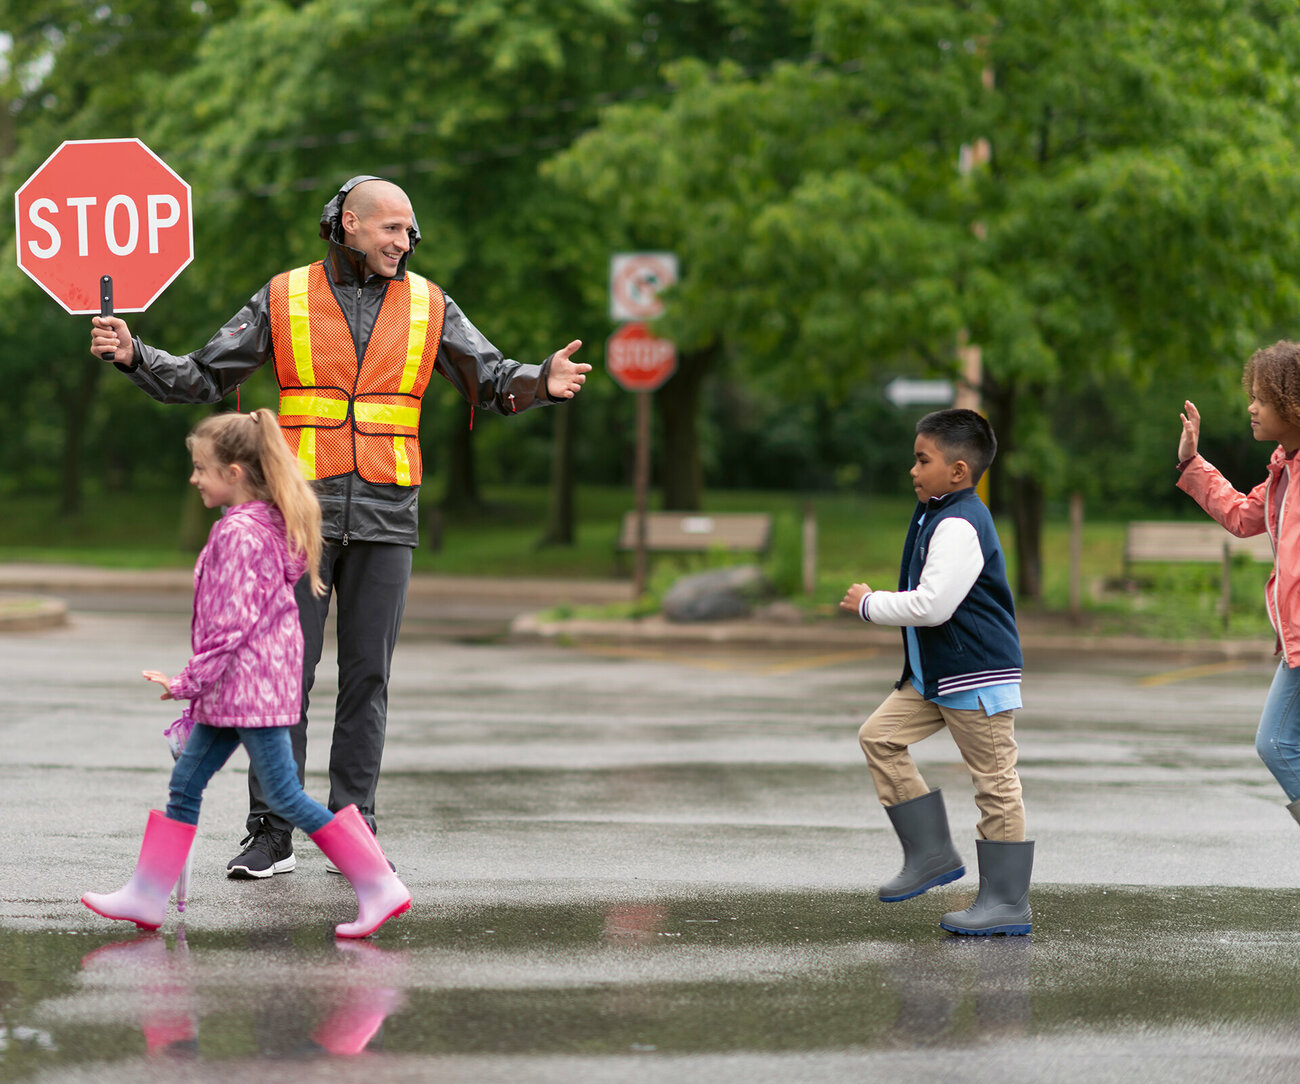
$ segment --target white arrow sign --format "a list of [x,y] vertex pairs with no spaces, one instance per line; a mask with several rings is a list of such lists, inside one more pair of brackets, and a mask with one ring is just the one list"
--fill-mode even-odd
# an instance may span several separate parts
[[952,403],[954,396],[953,382],[949,380],[926,380],[902,377],[897,377],[886,385],[884,389],[885,397],[896,407],[916,405],[929,405],[940,406]]

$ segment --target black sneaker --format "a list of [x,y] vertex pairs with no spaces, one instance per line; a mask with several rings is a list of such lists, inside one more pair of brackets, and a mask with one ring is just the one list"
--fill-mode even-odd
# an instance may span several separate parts
[[278,830],[263,822],[240,842],[244,850],[227,864],[228,877],[236,879],[259,879],[268,878],[278,873],[286,873],[294,870],[296,865],[291,839],[292,830]]

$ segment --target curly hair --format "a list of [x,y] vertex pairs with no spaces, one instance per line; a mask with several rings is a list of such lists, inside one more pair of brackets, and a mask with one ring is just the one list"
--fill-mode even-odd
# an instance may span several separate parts
[[1283,340],[1271,346],[1257,350],[1245,364],[1242,381],[1243,387],[1247,393],[1270,405],[1284,421],[1300,428],[1300,344]]

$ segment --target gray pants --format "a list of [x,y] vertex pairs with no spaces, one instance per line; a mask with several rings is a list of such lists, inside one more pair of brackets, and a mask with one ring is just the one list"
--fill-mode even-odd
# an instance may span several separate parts
[[[411,571],[412,549],[405,545],[354,541],[346,546],[327,541],[322,556],[321,573],[327,589],[323,597],[312,596],[307,575],[295,587],[304,639],[302,716],[290,730],[293,753],[300,782],[304,781],[309,697],[322,652],[331,594],[337,597],[338,689],[329,769],[330,787],[327,807],[334,813],[354,803],[371,828],[375,829],[375,799],[385,738],[388,683],[392,656],[400,629]],[[246,826],[251,833],[263,817],[274,827],[286,831],[291,825],[271,813],[254,772],[249,773],[250,812]]]

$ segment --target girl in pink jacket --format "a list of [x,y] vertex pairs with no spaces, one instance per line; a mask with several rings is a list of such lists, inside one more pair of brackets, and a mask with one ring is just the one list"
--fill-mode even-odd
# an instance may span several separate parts
[[321,549],[319,504],[290,452],[272,412],[260,409],[250,414],[228,413],[206,418],[186,439],[193,461],[192,482],[208,508],[225,507],[196,563],[191,660],[174,679],[154,670],[142,675],[163,688],[161,699],[187,699],[194,727],[174,768],[165,812],[151,811],[134,875],[124,887],[113,893],[85,893],[81,902],[104,917],[133,921],[142,928],[155,929],[164,921],[173,886],[184,865],[196,831],[203,790],[240,744],[244,746],[273,811],[306,832],[351,883],[359,901],[358,919],[336,926],[337,937],[363,938],[410,905],[411,895],[393,871],[355,804],[335,814],[304,793],[292,756],[289,729],[301,715],[303,640],[293,586],[307,569],[314,593],[324,590],[318,571]]
[[1179,450],[1179,487],[1191,495],[1208,513],[1234,535],[1245,537],[1267,532],[1273,544],[1275,563],[1266,587],[1266,604],[1281,659],[1262,712],[1256,740],[1257,752],[1287,794],[1289,811],[1300,823],[1300,474],[1297,470],[1296,453],[1300,448],[1300,344],[1282,341],[1254,353],[1245,365],[1242,384],[1250,395],[1249,412],[1251,430],[1256,440],[1276,444],[1268,465],[1268,478],[1245,495],[1238,491],[1197,452],[1201,416],[1192,402],[1185,401]]

